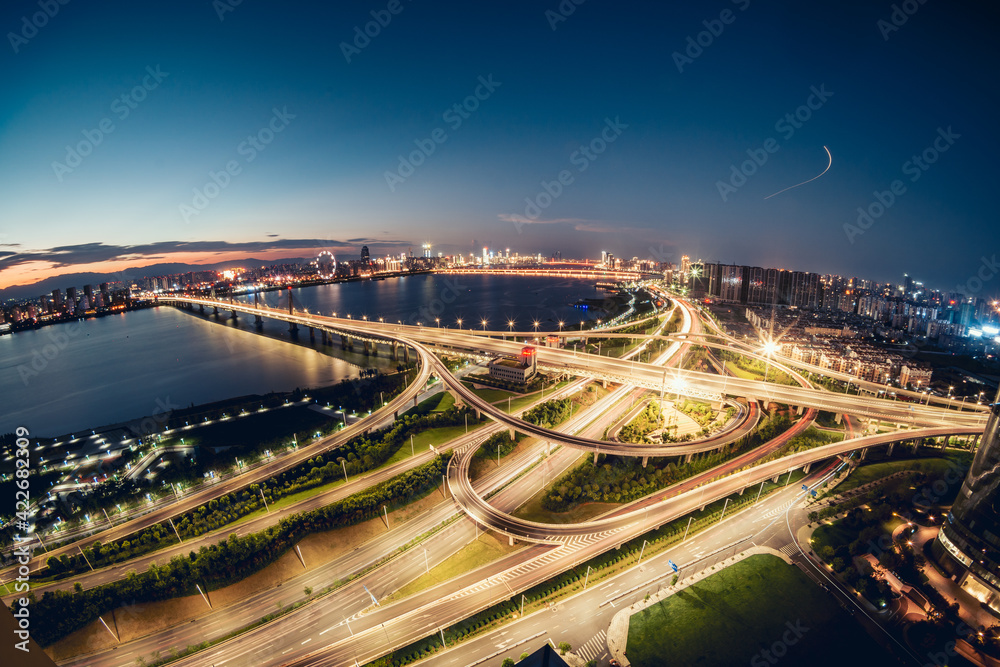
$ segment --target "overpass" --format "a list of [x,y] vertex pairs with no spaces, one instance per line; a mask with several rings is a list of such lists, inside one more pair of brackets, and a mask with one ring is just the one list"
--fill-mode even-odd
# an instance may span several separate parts
[[[534,543],[557,544],[571,537],[591,535],[607,531],[622,531],[639,523],[646,524],[642,531],[653,529],[728,496],[769,479],[776,480],[781,475],[833,457],[872,447],[944,436],[979,435],[984,429],[941,427],[861,437],[818,447],[745,469],[671,497],[665,497],[651,505],[606,518],[571,524],[548,524],[529,521],[501,512],[476,494],[469,480],[468,470],[475,448],[470,448],[451,460],[448,470],[449,488],[459,507],[478,523],[512,538]],[[662,495],[665,491],[657,491],[652,496]]]
[[[657,365],[540,346],[536,356],[541,367],[565,370],[576,375],[720,402],[726,396],[779,403],[865,417],[894,423],[927,426],[984,427],[986,414],[949,410],[927,405],[916,405],[872,397],[846,395],[820,390],[721,376],[709,373],[664,368]],[[424,351],[435,362],[427,347],[449,352],[469,351],[482,355],[500,354],[517,355],[523,343],[500,340],[469,331],[330,317],[317,314],[285,311],[247,304],[180,296],[159,298],[161,303],[189,306],[205,306],[267,317],[315,328],[342,337],[359,339],[373,344],[400,345]],[[449,387],[461,393],[460,384],[440,363],[434,363],[438,373]],[[530,425],[515,419],[518,432],[531,433]],[[491,410],[483,405],[480,409],[492,415]]]

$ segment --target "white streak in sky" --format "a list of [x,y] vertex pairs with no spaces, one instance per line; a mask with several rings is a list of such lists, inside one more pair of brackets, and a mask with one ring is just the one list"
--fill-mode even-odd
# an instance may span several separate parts
[[829,150],[826,146],[823,146],[824,150],[828,153],[829,163],[825,170],[815,177],[784,189],[770,195],[764,198],[765,200],[791,189],[795,188],[815,180],[822,176],[829,170],[832,165],[832,156]]

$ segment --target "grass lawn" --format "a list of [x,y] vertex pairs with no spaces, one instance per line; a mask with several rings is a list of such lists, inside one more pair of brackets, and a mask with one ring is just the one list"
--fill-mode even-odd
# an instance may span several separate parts
[[542,505],[542,499],[548,487],[535,494],[523,505],[514,512],[514,516],[527,520],[543,523],[562,524],[580,523],[605,513],[620,506],[620,504],[591,502],[581,504],[566,512],[557,513],[546,510]]
[[631,617],[626,654],[634,667],[650,667],[664,665],[746,665],[771,664],[760,651],[766,650],[784,664],[818,666],[852,664],[890,664],[891,659],[829,595],[813,584],[798,568],[770,555],[756,555],[722,570]]
[[414,415],[423,415],[432,412],[443,412],[453,406],[455,402],[454,396],[450,392],[442,391],[421,401],[414,409],[407,413]]
[[952,465],[949,460],[942,458],[931,458],[927,459],[913,459],[890,461],[859,466],[847,479],[836,487],[835,492],[841,493],[881,479],[900,471],[917,471],[931,473],[943,473]]
[[[835,550],[841,546],[847,546],[856,539],[863,528],[857,526],[853,527],[847,526],[844,519],[837,519],[834,523],[821,525],[814,532],[810,542],[814,550],[818,555],[823,547],[830,546]],[[904,521],[897,518],[893,518],[882,524],[883,533],[890,534]]]
[[[397,451],[384,465],[391,465],[427,450],[432,443],[436,447],[465,434],[466,430],[464,425],[428,429],[418,434],[413,436],[413,446],[412,451],[409,443],[405,442]],[[490,423],[485,421],[478,423],[469,423],[469,429],[470,433]]]
[[390,601],[403,598],[429,588],[494,561],[525,546],[522,545],[509,546],[507,539],[501,539],[492,533],[482,532],[478,539],[468,544],[423,575],[407,584],[389,596],[383,601]]
[[546,389],[511,400],[509,410],[505,402],[498,406],[508,412],[515,412],[530,405],[543,398],[543,391],[546,401],[559,389],[563,388],[569,382],[563,381],[552,387],[547,387]]
[[491,403],[495,403],[502,400],[506,401],[507,398],[514,395],[513,393],[499,389],[491,388],[474,388],[473,383],[463,381],[463,384],[475,393],[479,397],[484,400]]

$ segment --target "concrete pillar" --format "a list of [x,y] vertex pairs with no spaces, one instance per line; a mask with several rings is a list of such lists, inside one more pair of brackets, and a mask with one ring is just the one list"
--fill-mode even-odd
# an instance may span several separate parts
[[516,440],[515,439],[515,431],[512,427],[508,429],[509,436],[512,441]]
[[843,415],[841,413],[837,413],[835,416],[835,423],[839,425],[840,424],[841,424],[843,419]]
[[739,495],[742,496],[746,488],[747,487],[740,488]]
[[341,345],[342,350],[346,350],[347,349],[347,345],[348,339],[344,334],[339,334]]
[[868,450],[867,448],[861,450],[860,460],[865,460]]
[[199,308],[201,313],[204,313],[204,306],[203,304],[199,304]]
[[363,347],[363,351],[366,356],[370,356],[371,352],[370,347],[370,342],[366,340],[362,340]]
[[262,326],[263,320],[261,316],[259,315],[255,315],[255,325],[259,328]]
[[597,463],[598,456],[598,452],[595,450],[593,454],[593,462],[595,466]]
[[309,336],[311,341],[315,341],[315,328],[310,326],[309,329]]
[[693,457],[693,453],[689,453],[685,455],[684,459],[684,463],[689,463],[691,462]]
[[648,461],[649,457],[648,456],[644,456],[642,462],[642,467],[646,469]]
[[477,419],[481,419],[482,418],[482,414],[480,409],[476,407],[475,411]]
[[292,333],[297,333],[298,329],[297,323],[293,322],[290,322],[288,330]]
[[799,405],[797,408],[796,414],[800,416],[802,415],[804,411],[803,406]]
[[605,379],[606,380],[602,380],[602,388],[607,388],[607,380]]
[[514,546],[514,537],[509,535],[508,537],[509,539],[509,546]]
[[231,313],[231,319],[236,320],[238,319],[238,314],[236,310],[232,310]]
[[777,483],[780,475],[776,475],[772,480],[772,483]]
[[404,345],[403,348],[404,359],[404,363],[409,363],[409,347]]
[[887,451],[887,455],[891,457],[892,455],[895,443],[890,443]]
[[394,360],[398,360],[398,344],[394,342],[390,342],[390,358]]
[[811,462],[804,467],[803,472],[806,474],[808,474],[811,468],[812,464]]
[[217,306],[213,306],[213,314],[217,316],[219,313],[218,308]]

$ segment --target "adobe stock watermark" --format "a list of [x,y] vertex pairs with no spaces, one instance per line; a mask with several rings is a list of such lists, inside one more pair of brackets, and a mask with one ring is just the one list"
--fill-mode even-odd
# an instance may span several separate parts
[[897,32],[919,9],[928,0],[904,0],[903,3],[890,5],[892,10],[887,19],[880,19],[875,23],[884,41],[888,41],[889,37],[892,33]]
[[243,0],[213,0],[212,5],[213,8],[216,12],[220,22],[224,22],[226,14],[233,12],[236,8],[242,4]]
[[548,22],[552,31],[555,31],[560,23],[564,22],[575,12],[577,7],[583,4],[587,0],[561,0],[555,10],[550,9],[545,11],[544,16]]
[[[540,181],[541,190],[533,197],[526,197],[523,216],[505,216],[505,219],[511,220],[520,234],[524,225],[537,220],[543,211],[551,206],[554,201],[560,197],[567,187],[575,182],[574,172],[570,169],[562,169],[552,181]],[[619,138],[629,125],[621,122],[617,115],[613,120],[607,116],[601,131],[586,144],[582,144],[570,154],[569,161],[578,174],[582,173]]]
[[175,409],[181,408],[180,405],[172,403],[168,395],[165,399],[157,398],[155,401],[156,406],[152,412],[151,416],[146,417],[139,421],[128,424],[129,430],[139,439],[153,435],[162,431],[162,425],[168,422]]
[[[396,171],[384,171],[384,177],[390,192],[394,192],[397,186],[404,183],[436,151],[438,146],[445,143],[450,138],[444,127],[436,127],[426,138],[413,140],[416,149],[405,155],[399,155]],[[441,115],[442,120],[453,132],[458,130],[462,125],[479,107],[481,103],[489,99],[502,83],[493,79],[493,74],[479,76],[477,85],[471,94],[448,108]]]
[[391,22],[393,17],[399,15],[405,8],[400,0],[390,0],[384,9],[372,10],[370,14],[373,20],[367,22],[362,26],[355,26],[353,33],[353,38],[350,43],[342,41],[339,45],[347,63],[351,64],[352,58],[370,45],[372,39],[378,36]]
[[994,253],[990,258],[982,255],[980,265],[974,275],[970,276],[967,281],[963,284],[956,285],[956,290],[968,296],[974,296],[983,290],[984,283],[988,282],[997,276],[1000,271],[1000,266]]
[[26,388],[29,384],[30,379],[45,371],[51,361],[57,357],[68,347],[71,338],[78,336],[83,326],[78,320],[69,323],[49,326],[44,328],[44,334],[51,342],[45,344],[40,348],[33,348],[30,363],[18,365],[17,369],[20,379]]
[[[684,67],[691,64],[704,53],[705,49],[709,48],[724,31],[726,26],[734,23],[736,16],[732,9],[726,8],[720,12],[718,18],[708,19],[702,21],[705,30],[699,32],[694,36],[688,36],[686,40],[686,46],[683,53],[677,51],[673,52],[672,57],[674,63],[678,69],[679,73],[683,73]],[[736,5],[740,11],[744,11],[751,5],[751,0],[731,0],[732,4]]]
[[[749,159],[745,160],[738,167],[735,163],[730,166],[730,175],[727,181],[717,180],[716,186],[723,202],[727,202],[730,195],[736,193],[768,160],[770,156],[780,150],[780,143],[773,137],[769,137],[763,142],[761,147],[756,149],[751,148],[746,150]],[[787,141],[812,118],[813,113],[821,109],[834,93],[825,89],[825,83],[818,87],[810,86],[810,94],[804,103],[791,112],[785,114],[777,120],[774,126],[775,131],[782,135],[783,140]]]
[[772,643],[770,647],[763,649],[751,657],[750,664],[754,667],[764,667],[775,664],[788,653],[788,648],[798,643],[803,636],[811,629],[804,625],[801,620],[797,620],[793,623],[789,621],[785,623],[786,629],[778,640]]
[[37,4],[41,10],[22,17],[19,32],[8,32],[8,39],[15,54],[19,53],[20,49],[38,34],[39,30],[48,25],[49,20],[55,17],[60,11],[61,7],[69,4],[70,0],[40,0]]
[[[903,179],[894,179],[886,191],[873,191],[874,200],[866,206],[857,208],[858,215],[854,224],[844,223],[843,228],[850,244],[854,244],[857,237],[863,234],[896,203],[901,196],[908,191]],[[961,135],[954,132],[949,124],[948,129],[937,128],[937,137],[919,154],[915,154],[900,167],[903,175],[908,176],[911,183],[916,182],[931,166],[937,162],[941,155],[950,149]]]
[[[64,177],[80,166],[85,158],[91,154],[116,128],[114,121],[111,116],[101,119],[94,128],[82,130],[83,139],[74,146],[67,145],[64,162],[53,161],[51,166],[59,182],[63,182]],[[163,72],[158,64],[155,68],[147,66],[141,83],[113,100],[110,105],[110,111],[121,121],[126,120],[131,114],[147,97],[149,93],[158,88],[164,79],[169,76],[169,72]]]
[[[209,170],[209,180],[200,188],[194,188],[191,204],[183,203],[179,204],[179,213],[186,223],[190,222],[192,216],[197,216],[231,184],[233,178],[243,172],[243,165],[238,159],[231,159],[218,172]],[[280,110],[276,107],[272,108],[272,116],[268,122],[256,132],[247,136],[235,149],[236,153],[243,158],[243,163],[249,164],[272,143],[277,135],[284,131],[297,115],[289,113],[286,106]]]

